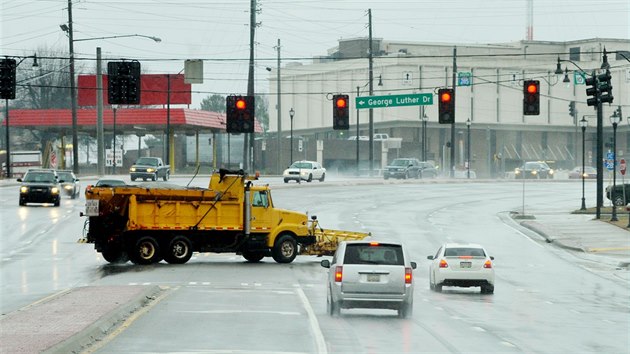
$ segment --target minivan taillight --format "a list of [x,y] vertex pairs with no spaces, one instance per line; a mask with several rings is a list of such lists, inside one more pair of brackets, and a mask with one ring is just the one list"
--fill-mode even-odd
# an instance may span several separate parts
[[405,270],[405,284],[411,284],[412,282],[412,268],[408,267],[406,267]]
[[336,266],[335,273],[335,282],[341,282],[342,280],[343,271],[342,270],[342,266]]

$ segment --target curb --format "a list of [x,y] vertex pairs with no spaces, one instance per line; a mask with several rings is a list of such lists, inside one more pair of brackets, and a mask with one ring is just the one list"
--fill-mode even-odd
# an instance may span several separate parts
[[553,237],[554,231],[547,227],[535,221],[531,221],[521,221],[520,225],[538,234],[544,238],[547,243],[552,243],[560,247],[574,251],[586,253],[586,252],[583,248],[569,245],[557,240]]
[[105,337],[117,324],[122,322],[140,308],[144,307],[158,295],[163,290],[156,286],[150,286],[140,293],[114,310],[104,314],[101,318],[84,329],[59,343],[45,350],[41,353],[79,353],[85,348]]

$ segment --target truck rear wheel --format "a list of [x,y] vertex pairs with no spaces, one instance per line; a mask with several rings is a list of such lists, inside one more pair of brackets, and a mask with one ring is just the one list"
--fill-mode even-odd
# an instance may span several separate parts
[[163,176],[163,180],[165,181],[168,181],[170,173],[169,172],[165,172],[167,173]]
[[139,239],[129,253],[130,258],[133,263],[138,264],[145,265],[159,262],[162,258],[159,245],[155,238],[148,236]]
[[193,252],[190,240],[184,236],[177,236],[170,242],[168,248],[164,250],[163,258],[170,264],[183,264],[187,262],[191,257]]
[[297,255],[298,249],[296,240],[292,236],[284,234],[278,237],[272,250],[272,256],[274,260],[278,263],[290,263],[294,260]]
[[102,255],[105,260],[110,263],[126,263],[128,260],[127,254],[121,249],[116,247],[112,247],[110,248],[102,251]]
[[264,258],[264,254],[262,252],[248,251],[243,251],[242,255],[247,261],[255,263],[258,262]]

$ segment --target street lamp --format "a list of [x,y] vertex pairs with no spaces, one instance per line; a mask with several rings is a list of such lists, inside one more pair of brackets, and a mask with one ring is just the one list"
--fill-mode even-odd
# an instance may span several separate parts
[[588,125],[588,121],[587,121],[584,116],[579,122],[582,132],[582,168],[581,172],[582,182],[582,197],[581,201],[582,201],[580,210],[586,210],[585,199],[585,174],[586,176],[585,169],[585,132]]
[[[78,142],[77,102],[75,77],[74,42],[83,41],[132,37],[141,37],[150,39],[156,42],[161,42],[161,39],[157,37],[138,34],[121,35],[100,37],[73,39],[72,2],[68,0],[68,24],[61,24],[60,26],[61,30],[67,34],[69,41],[69,66],[70,84],[71,104],[72,126],[73,156],[73,172],[78,175],[79,171]],[[104,138],[101,133],[97,138],[97,144],[101,144]],[[96,123],[98,126],[102,126],[102,117],[99,117],[100,121]],[[101,152],[98,157],[101,161],[103,157]]]
[[[5,98],[5,134],[6,166],[6,177],[9,178],[11,177],[11,165],[10,160],[11,156],[10,149],[10,145],[9,122],[9,98]],[[37,55],[35,54],[32,56],[25,57],[15,64],[16,69],[25,59],[29,58],[33,58],[33,62],[32,67],[38,67],[39,65],[37,61]]]
[[471,121],[469,117],[466,122],[467,128],[467,159],[466,163],[467,167],[467,178],[470,179],[470,151],[471,151],[470,147],[470,142],[471,140],[470,135]]
[[613,115],[609,117],[613,127],[613,186],[610,193],[612,202],[612,215],[610,221],[618,221],[616,210],[615,198],[616,180],[616,173],[617,159],[616,152],[617,154],[616,143],[616,132],[618,124],[621,121],[622,117],[615,111]]
[[427,161],[427,145],[428,145],[426,141],[427,139],[427,126],[428,118],[424,112],[424,106],[421,107],[423,107],[421,120],[423,129],[422,130],[422,157],[423,161]]
[[293,120],[295,113],[294,109],[292,107],[289,112],[290,116],[290,161],[289,165],[293,163]]

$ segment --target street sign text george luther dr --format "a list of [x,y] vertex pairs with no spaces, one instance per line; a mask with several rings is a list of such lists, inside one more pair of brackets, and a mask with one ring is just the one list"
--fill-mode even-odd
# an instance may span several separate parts
[[395,95],[374,96],[356,97],[355,104],[356,109],[382,108],[402,106],[433,105],[433,94],[429,93],[425,94],[417,94]]

